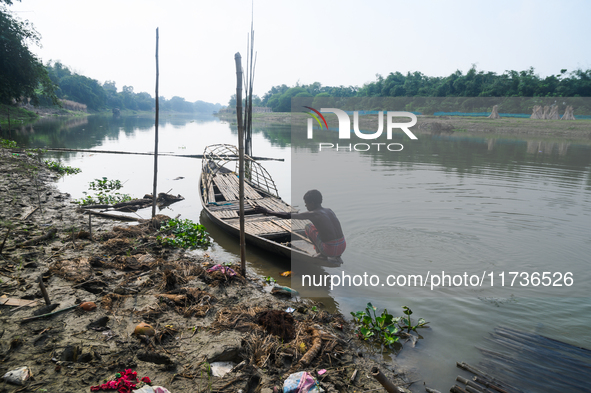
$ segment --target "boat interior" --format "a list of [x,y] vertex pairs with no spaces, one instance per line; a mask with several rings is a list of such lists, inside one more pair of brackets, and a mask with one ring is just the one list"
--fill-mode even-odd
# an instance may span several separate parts
[[[304,234],[305,226],[310,221],[302,220],[283,219],[273,216],[267,216],[254,212],[257,206],[264,207],[269,210],[281,212],[290,211],[291,207],[278,197],[274,197],[245,181],[244,185],[245,205],[245,232],[290,246],[312,255],[315,254],[314,247]],[[232,172],[223,173],[219,172],[212,176],[207,176],[213,180],[209,182],[203,181],[204,186],[203,195],[211,214],[228,224],[238,229],[239,225],[239,179],[236,173]]]

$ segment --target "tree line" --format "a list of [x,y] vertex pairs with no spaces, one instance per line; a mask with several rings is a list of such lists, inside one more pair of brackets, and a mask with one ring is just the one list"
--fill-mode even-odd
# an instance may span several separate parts
[[[578,69],[570,72],[563,68],[559,73],[543,78],[536,74],[533,67],[522,71],[509,70],[501,74],[493,72],[478,71],[474,65],[466,74],[459,70],[446,77],[431,77],[419,72],[409,72],[405,75],[399,72],[391,72],[387,77],[377,74],[375,81],[365,84],[361,87],[353,86],[323,86],[318,82],[307,85],[298,85],[290,87],[284,84],[272,87],[263,97],[253,99],[253,106],[269,107],[275,112],[289,112],[291,108],[291,99],[297,97],[309,97],[314,99],[363,97],[591,97],[591,69],[586,70]],[[235,105],[235,95],[230,99],[229,106]]]
[[[133,110],[150,111],[155,109],[155,100],[148,92],[135,93],[133,86],[124,86],[119,92],[114,81],[107,81],[101,84],[96,80],[74,72],[59,61],[54,62],[50,61],[44,65],[39,58],[30,51],[28,44],[40,46],[41,37],[29,22],[18,19],[7,8],[13,4],[13,0],[0,0],[0,104],[10,105],[16,102],[29,101],[36,105],[52,106],[61,105],[62,99],[82,104],[92,111],[108,110],[113,108]],[[184,98],[176,96],[168,100],[164,97],[159,97],[159,108],[164,111],[211,113],[220,109],[222,105],[209,103],[203,101],[187,102]]]
[[[84,104],[90,109],[96,111],[115,108],[122,110],[151,111],[155,109],[155,99],[147,92],[134,92],[133,86],[123,86],[119,92],[115,81],[108,80],[101,85],[97,80],[75,73],[58,61],[54,62],[49,61],[46,66],[49,77],[56,87],[55,93],[58,98],[74,101]],[[162,95],[159,99],[159,108],[163,111],[173,111],[187,113],[211,113],[220,109],[221,104],[213,104],[202,101],[190,102],[181,97],[175,96],[168,100]]]

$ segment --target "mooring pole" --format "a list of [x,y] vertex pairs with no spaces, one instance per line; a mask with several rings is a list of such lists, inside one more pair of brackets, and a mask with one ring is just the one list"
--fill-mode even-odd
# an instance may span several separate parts
[[155,99],[155,137],[154,160],[154,169],[153,192],[152,217],[156,216],[157,190],[157,183],[158,161],[158,134],[159,112],[158,85],[159,76],[158,53],[158,39],[159,41],[158,27],[156,30],[156,52],[155,56],[156,60],[156,70]]
[[245,250],[244,213],[244,139],[242,117],[242,74],[241,57],[240,53],[236,53],[235,56],[237,83],[236,93],[237,105],[237,117],[239,146],[239,215],[240,237],[241,270],[241,274],[246,277]]

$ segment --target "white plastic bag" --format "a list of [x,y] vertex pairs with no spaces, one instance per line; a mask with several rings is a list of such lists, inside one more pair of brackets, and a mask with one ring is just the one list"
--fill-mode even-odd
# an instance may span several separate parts
[[210,364],[211,370],[212,375],[218,377],[222,377],[231,371],[236,365],[235,363],[231,362],[215,362]]
[[163,387],[159,386],[149,386],[147,385],[137,390],[133,390],[133,393],[171,393],[170,391]]
[[25,366],[18,369],[12,370],[6,373],[3,378],[6,382],[17,385],[24,385],[24,384],[32,374],[27,366]]

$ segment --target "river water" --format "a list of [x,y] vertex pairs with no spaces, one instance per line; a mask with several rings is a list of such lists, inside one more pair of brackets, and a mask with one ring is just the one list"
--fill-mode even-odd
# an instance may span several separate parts
[[[340,219],[348,244],[342,267],[325,270],[328,275],[376,275],[381,284],[336,287],[319,298],[329,309],[335,308],[346,315],[364,309],[367,302],[401,316],[403,305],[412,308],[415,317],[429,320],[431,328],[419,331],[424,338],[413,349],[408,344],[395,356],[398,369],[438,390],[447,391],[458,374],[456,360],[476,365],[484,358],[478,347],[491,348],[487,338],[496,326],[505,326],[550,337],[576,346],[591,348],[590,256],[591,252],[591,144],[587,141],[561,141],[518,137],[422,134],[417,141],[405,142],[403,152],[375,151],[319,151],[299,140],[292,141],[290,126],[254,126],[253,155],[286,160],[264,162],[285,201],[303,209],[302,190],[317,188],[323,192],[325,206],[333,209]],[[155,146],[153,118],[93,116],[84,119],[43,121],[18,132],[15,138],[20,146],[151,152]],[[104,176],[124,182],[123,192],[139,197],[152,191],[153,158],[149,156],[88,153],[55,153],[65,164],[83,169],[80,174],[63,178],[57,185],[74,198],[82,198],[90,181]],[[237,144],[236,127],[211,116],[196,117],[162,116],[159,128],[161,153],[201,154],[206,145],[221,143]],[[173,205],[162,213],[208,223],[202,216],[197,187],[202,161],[190,158],[159,157],[158,191],[183,195],[186,200]],[[287,265],[266,252],[248,249],[249,267],[261,275],[275,277],[282,284],[302,287],[278,276]],[[239,257],[237,241],[213,227],[209,228],[215,243],[208,254],[236,261]],[[380,285],[391,275],[420,275],[429,278],[425,287]],[[466,276],[463,281],[444,287],[434,285],[435,275]],[[542,280],[525,281],[522,275],[513,280],[511,272],[539,273]],[[419,383],[412,390],[424,391]]]

